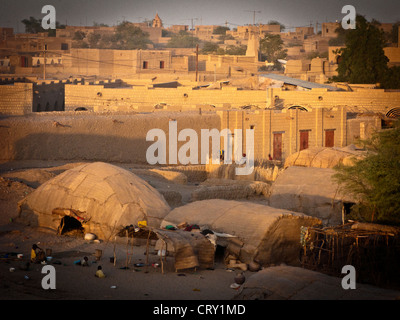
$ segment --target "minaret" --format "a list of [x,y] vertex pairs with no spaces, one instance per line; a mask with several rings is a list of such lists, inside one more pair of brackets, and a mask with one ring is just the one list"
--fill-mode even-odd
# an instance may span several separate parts
[[162,25],[162,21],[158,15],[158,13],[156,13],[156,15],[154,19],[153,20],[152,27],[155,28],[160,28],[164,25]]
[[259,41],[258,36],[254,34],[250,34],[249,37],[248,43],[247,45],[246,56],[253,57],[258,61],[259,53]]

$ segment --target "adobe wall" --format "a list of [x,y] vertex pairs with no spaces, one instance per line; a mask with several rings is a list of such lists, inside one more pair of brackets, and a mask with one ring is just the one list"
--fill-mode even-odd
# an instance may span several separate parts
[[[146,158],[146,151],[153,141],[146,141],[147,131],[156,128],[162,129],[167,135],[167,143],[169,135],[169,121],[174,118],[177,122],[178,131],[187,128],[193,128],[200,138],[200,129],[207,129],[220,128],[220,117],[215,114],[192,114],[172,113],[146,114],[118,113],[114,114],[104,113],[79,113],[53,112],[51,113],[37,113],[22,117],[12,117],[0,118],[0,136],[8,139],[0,139],[0,160],[6,161],[17,160],[54,160],[77,161],[99,161],[144,164],[148,164]],[[178,149],[184,142],[179,142]],[[169,155],[167,145],[167,160]]]
[[299,105],[308,108],[319,108],[323,107],[328,108],[335,106],[344,106],[348,107],[348,110],[354,112],[365,112],[369,111],[378,112],[385,114],[392,109],[400,106],[400,92],[386,92],[380,89],[364,89],[357,89],[357,91],[327,91],[327,89],[313,89],[309,91],[285,91],[279,88],[275,88],[273,89],[267,89],[269,100],[268,105],[276,99],[283,100],[283,105],[287,108],[294,105]]
[[22,115],[32,113],[33,91],[33,84],[29,83],[21,83],[19,82],[17,83],[0,85],[0,114]]
[[263,90],[239,90],[233,87],[224,87],[221,89],[203,89],[197,90],[190,87],[181,87],[168,89],[164,88],[135,87],[131,88],[106,88],[100,85],[93,86],[89,85],[65,85],[65,110],[68,111],[74,110],[78,107],[83,107],[92,110],[100,111],[109,110],[147,110],[152,109],[157,104],[163,103],[167,104],[167,108],[175,108],[179,110],[192,110],[197,109],[199,105],[213,105],[218,108],[221,107],[238,107],[252,104],[265,108],[266,98],[266,92]]
[[232,132],[236,129],[242,129],[243,135],[243,153],[246,153],[246,139],[245,130],[254,128],[254,159],[268,159],[270,153],[273,157],[274,141],[274,133],[282,133],[282,158],[284,159],[291,154],[300,150],[300,131],[308,131],[308,147],[316,147],[325,146],[325,138],[326,130],[334,130],[334,146],[339,147],[347,146],[346,125],[346,108],[342,107],[338,107],[331,110],[321,109],[314,109],[308,112],[297,110],[282,110],[283,112],[276,110],[262,110],[250,111],[234,110],[221,112],[221,129],[228,128]]

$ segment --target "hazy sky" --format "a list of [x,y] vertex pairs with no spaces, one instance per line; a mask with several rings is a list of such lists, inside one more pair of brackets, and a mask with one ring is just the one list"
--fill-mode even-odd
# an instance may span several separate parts
[[287,28],[325,22],[341,20],[344,15],[341,11],[342,7],[347,4],[353,5],[358,13],[364,15],[368,20],[374,18],[382,22],[395,22],[400,20],[400,0],[333,0],[329,1],[319,0],[0,0],[0,26],[13,27],[16,32],[23,32],[24,28],[20,21],[31,16],[42,18],[41,8],[48,3],[56,7],[57,19],[61,24],[76,25],[93,25],[94,21],[111,25],[115,25],[124,20],[135,22],[140,22],[146,19],[153,19],[157,12],[166,27],[175,24],[185,24],[191,26],[193,18],[193,25],[206,24],[223,25],[228,21],[228,26],[232,28],[238,25],[253,24],[253,11],[256,11],[255,22],[266,23],[271,20],[276,20],[284,24]]

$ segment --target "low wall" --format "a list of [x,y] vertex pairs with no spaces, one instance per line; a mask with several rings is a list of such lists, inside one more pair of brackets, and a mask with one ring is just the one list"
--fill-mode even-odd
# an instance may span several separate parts
[[[51,113],[37,113],[24,117],[9,117],[0,119],[0,136],[7,139],[0,139],[0,160],[56,160],[79,161],[98,161],[147,164],[146,151],[153,141],[146,141],[147,132],[152,129],[157,128],[164,130],[168,138],[169,120],[172,118],[176,119],[178,126],[178,132],[185,128],[191,128],[200,134],[201,129],[220,128],[220,117],[215,114],[168,113],[148,114],[112,114],[71,112],[53,112]],[[184,142],[178,142],[178,150]],[[168,158],[168,145],[167,147],[167,160]]]
[[196,90],[191,87],[165,88],[151,88],[145,87],[123,88],[106,88],[100,85],[93,86],[89,85],[65,85],[65,111],[72,111],[79,107],[83,107],[89,110],[99,111],[110,110],[143,110],[146,108],[152,108],[157,104],[165,104],[169,107],[177,107],[184,110],[196,109],[198,105],[213,105],[216,107],[237,107],[249,105],[257,105],[264,108],[266,104],[266,92],[262,90],[240,90],[234,87],[228,87],[220,89],[204,89]]
[[0,85],[0,114],[22,115],[27,114],[32,112],[33,94],[33,84],[29,83],[15,83],[11,85],[11,84]]

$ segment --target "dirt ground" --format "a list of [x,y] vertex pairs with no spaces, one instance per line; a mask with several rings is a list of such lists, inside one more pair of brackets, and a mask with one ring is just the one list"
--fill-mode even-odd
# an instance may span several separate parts
[[[239,270],[228,269],[218,257],[213,269],[201,269],[175,270],[173,257],[167,257],[163,273],[160,267],[160,259],[153,246],[149,246],[149,255],[146,255],[146,243],[144,239],[133,246],[127,246],[125,238],[119,238],[115,245],[116,261],[115,265],[109,260],[114,254],[114,242],[101,238],[99,242],[87,241],[80,237],[63,235],[59,236],[49,229],[28,227],[17,222],[17,203],[41,184],[56,175],[81,163],[30,161],[0,162],[0,300],[123,300],[154,301],[217,301],[235,299],[246,284],[241,288],[237,289],[230,288]],[[38,244],[43,250],[52,249],[51,260],[46,263],[55,267],[56,273],[56,290],[46,290],[42,289],[42,269],[44,265],[34,264],[27,265],[30,259],[30,251],[33,243]],[[171,190],[182,194],[182,204],[189,201],[191,192],[196,189],[197,184],[181,184],[167,181],[141,171],[141,177],[160,190]],[[368,294],[368,299],[381,298],[383,292],[378,289]],[[290,282],[278,268],[274,276],[284,283]],[[100,264],[107,278],[101,279],[95,277],[95,273]],[[79,266],[75,261],[82,260],[87,255],[90,266]],[[103,254],[100,260],[95,259],[96,250],[101,250]],[[247,279],[256,274],[247,270],[244,274]],[[134,169],[132,164],[118,164],[127,169]],[[329,298],[329,287],[322,296]],[[324,290],[320,287],[316,290]]]
[[[149,249],[148,262],[149,266],[135,267],[135,264],[146,263],[146,249],[145,242],[128,248],[129,265],[127,269],[127,248],[125,238],[119,238],[116,244],[116,264],[109,262],[114,253],[114,243],[100,239],[100,243],[88,242],[81,237],[65,236],[57,236],[53,231],[42,228],[27,227],[14,221],[17,216],[17,203],[44,181],[79,163],[67,164],[60,162],[47,163],[30,161],[20,161],[12,163],[8,162],[0,166],[0,209],[0,299],[87,299],[182,300],[228,300],[233,298],[238,291],[230,287],[237,272],[226,268],[223,263],[216,261],[214,270],[189,269],[175,272],[172,257],[167,257],[163,275],[161,267],[152,267],[152,264],[161,262],[152,245]],[[41,272],[43,266],[39,264],[31,264],[28,270],[24,270],[30,258],[30,248],[35,242],[43,249],[52,249],[52,260],[47,262],[56,268],[56,290],[42,290],[41,282],[44,276]],[[185,200],[194,186],[173,184],[149,176],[153,185],[181,190]],[[73,264],[78,260],[82,260],[85,255],[89,258],[89,267]],[[104,280],[94,276],[100,264],[106,276]],[[97,248],[103,251],[101,261],[96,261],[95,253]],[[18,258],[17,254],[23,254],[22,260]],[[14,268],[15,272],[10,272],[10,268]]]

